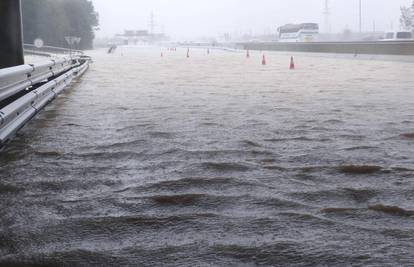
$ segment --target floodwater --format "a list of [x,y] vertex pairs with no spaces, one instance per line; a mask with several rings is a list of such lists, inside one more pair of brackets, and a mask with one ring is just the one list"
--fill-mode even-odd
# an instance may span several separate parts
[[124,48],[109,56],[102,50],[90,52],[95,61],[85,76],[25,127],[0,156],[0,266],[328,266],[414,266],[414,65],[407,63],[319,57],[296,56],[296,71],[288,70],[290,56],[282,54],[267,54],[267,66],[261,66],[261,54],[252,52],[250,60],[241,52],[192,50],[188,59],[184,48],[174,52],[164,50],[162,58],[160,48]]

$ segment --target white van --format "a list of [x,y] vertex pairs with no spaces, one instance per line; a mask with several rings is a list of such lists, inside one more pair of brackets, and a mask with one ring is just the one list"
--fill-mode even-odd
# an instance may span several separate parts
[[398,32],[390,32],[386,33],[382,41],[401,41],[410,40],[414,40],[414,37],[412,32],[405,31],[402,31]]

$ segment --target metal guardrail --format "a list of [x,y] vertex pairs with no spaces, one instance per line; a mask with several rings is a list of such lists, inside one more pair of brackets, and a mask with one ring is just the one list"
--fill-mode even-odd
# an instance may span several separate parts
[[63,48],[51,46],[44,46],[40,48],[30,44],[24,44],[24,52],[27,54],[50,56],[54,54],[61,55],[70,55],[79,56],[83,55],[83,51],[80,50]]
[[54,60],[52,59],[36,64],[23,65],[4,69],[0,69],[0,148],[13,138],[18,131],[32,118],[66,88],[74,78],[80,76],[88,69],[90,58],[81,56],[64,58]]
[[4,69],[0,69],[0,101],[4,100],[11,96],[16,94],[23,90],[40,82],[46,80],[63,72],[64,72],[73,67],[73,60],[69,58],[62,58],[55,60],[51,59],[40,63],[25,65],[9,68]]

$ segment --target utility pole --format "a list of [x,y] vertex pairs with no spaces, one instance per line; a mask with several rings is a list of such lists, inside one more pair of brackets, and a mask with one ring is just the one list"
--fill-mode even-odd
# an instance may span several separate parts
[[325,18],[325,29],[326,33],[330,33],[331,32],[330,19],[330,15],[329,0],[325,0],[324,16]]
[[152,35],[155,34],[155,16],[153,12],[151,12],[150,17],[150,21],[149,25],[150,27],[150,32]]
[[23,40],[22,25],[21,4],[20,0],[0,0],[0,69],[24,64]]
[[362,33],[362,0],[359,0],[359,32]]

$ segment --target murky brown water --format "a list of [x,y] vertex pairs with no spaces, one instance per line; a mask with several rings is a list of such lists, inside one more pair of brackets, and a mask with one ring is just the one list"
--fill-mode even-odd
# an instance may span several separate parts
[[268,66],[260,66],[260,55],[253,53],[248,61],[243,54],[215,51],[208,57],[203,50],[192,51],[190,60],[185,58],[185,51],[165,52],[162,59],[158,48],[119,49],[116,55],[107,55],[102,51],[91,52],[95,62],[83,78],[28,125],[0,156],[0,265],[77,266],[414,266],[414,65],[408,63],[310,57],[300,56],[296,58],[297,71],[288,71],[289,56],[268,54]]

